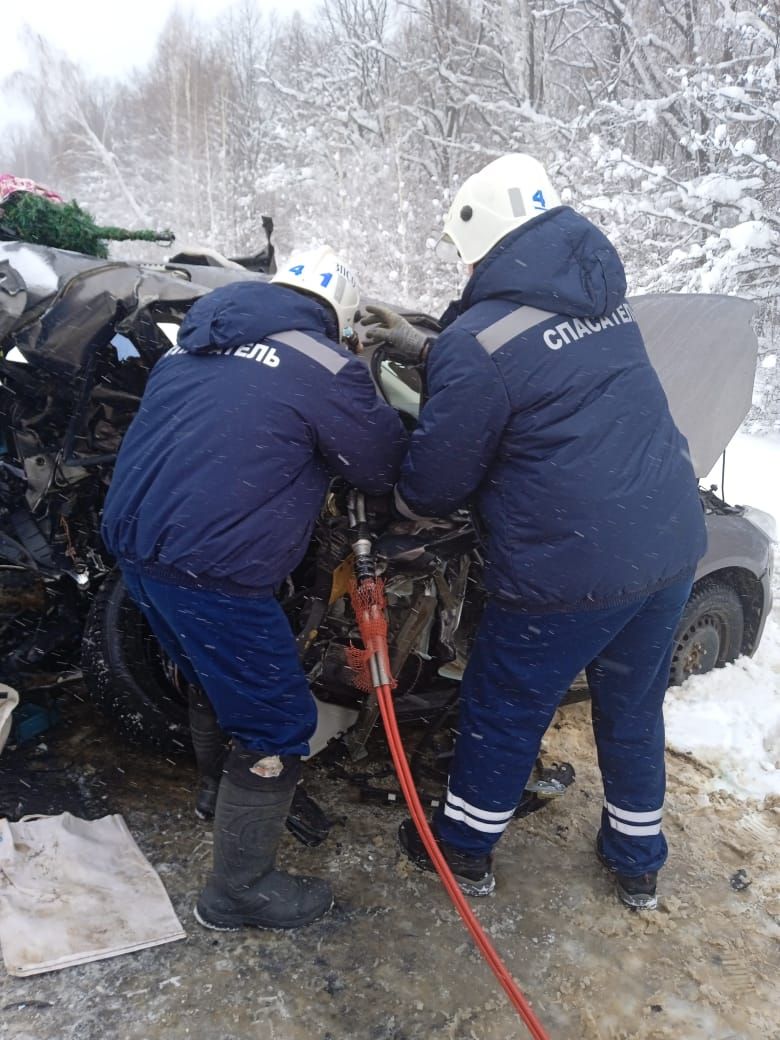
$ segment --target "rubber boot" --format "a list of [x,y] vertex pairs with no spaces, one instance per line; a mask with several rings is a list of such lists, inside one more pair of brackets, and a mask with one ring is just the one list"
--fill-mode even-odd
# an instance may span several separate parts
[[[292,928],[307,924],[324,914],[332,906],[333,896],[330,884],[317,878],[291,875],[275,869],[276,854],[300,771],[300,760],[294,756],[259,758],[257,753],[233,746],[220,785],[215,815],[213,872],[196,905],[195,917],[203,926],[219,930],[234,930],[247,926],[266,928]],[[266,771],[266,776],[252,772],[252,768]],[[278,769],[278,775],[267,775]]]
[[190,731],[198,772],[198,786],[196,791],[195,814],[200,820],[211,820],[214,815],[218,790],[228,749],[226,735],[219,726],[216,716],[210,701],[205,693],[200,687],[190,684],[188,690]]

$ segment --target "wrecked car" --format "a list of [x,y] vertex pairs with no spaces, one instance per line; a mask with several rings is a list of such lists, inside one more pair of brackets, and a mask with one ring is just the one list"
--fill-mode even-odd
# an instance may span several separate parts
[[[231,261],[209,251],[182,254],[159,266],[103,261],[46,247],[0,242],[0,672],[25,698],[83,679],[93,701],[126,740],[169,752],[187,748],[187,693],[130,598],[99,536],[100,512],[121,440],[135,413],[152,365],[175,341],[177,328],[193,300],[229,281],[266,278],[259,258]],[[376,554],[387,585],[391,666],[397,679],[396,706],[400,721],[425,720],[429,743],[451,719],[483,600],[479,542],[467,510],[421,524],[369,514]],[[757,348],[748,301],[728,297],[663,294],[630,300],[678,424],[688,439],[696,474],[702,479],[715,464],[750,407]],[[311,753],[342,733],[352,759],[359,760],[378,717],[375,700],[355,688],[348,650],[358,631],[348,601],[350,526],[349,489],[334,481],[309,552],[280,595],[293,627],[321,717]],[[772,518],[748,506],[728,504],[713,488],[699,488],[710,541],[677,632],[670,677],[672,685],[756,651],[771,605]],[[420,375],[387,358],[381,346],[364,353],[379,390],[413,428],[420,408]],[[405,312],[413,324],[436,330],[433,318]]]

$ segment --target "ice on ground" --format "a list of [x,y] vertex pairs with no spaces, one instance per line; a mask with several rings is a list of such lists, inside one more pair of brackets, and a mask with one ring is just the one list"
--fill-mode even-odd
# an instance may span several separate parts
[[[742,799],[762,801],[780,795],[780,556],[776,546],[774,585],[775,604],[755,658],[741,658],[733,664],[703,676],[693,677],[683,686],[669,691],[666,702],[667,745],[673,750],[691,755],[713,773],[709,788],[724,790]],[[727,452],[725,492],[729,502],[751,505],[775,515],[780,529],[780,483],[775,476],[780,470],[780,438],[773,436],[763,437],[737,434]],[[703,484],[720,483],[719,463]]]

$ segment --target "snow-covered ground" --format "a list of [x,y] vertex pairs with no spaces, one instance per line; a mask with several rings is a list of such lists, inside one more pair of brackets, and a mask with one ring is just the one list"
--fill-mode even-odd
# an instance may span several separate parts
[[[780,796],[780,554],[776,546],[774,581],[775,604],[756,655],[752,658],[741,658],[733,664],[707,675],[690,679],[683,687],[670,690],[666,702],[667,744],[673,750],[691,755],[713,774],[706,788],[725,790],[740,798],[762,801],[771,796]],[[727,452],[725,483],[725,497],[730,503],[748,504],[776,516],[780,531],[780,436],[754,436],[740,433],[734,438]],[[704,483],[721,483],[721,471],[719,463]]]

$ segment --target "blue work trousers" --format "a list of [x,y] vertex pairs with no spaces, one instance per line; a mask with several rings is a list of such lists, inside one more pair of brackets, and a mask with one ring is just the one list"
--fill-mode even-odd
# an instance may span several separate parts
[[239,597],[203,588],[195,589],[153,579],[131,567],[121,566],[127,590],[143,612],[161,647],[189,681],[201,685],[210,699],[222,729],[244,747],[261,755],[307,755],[317,719],[316,707],[298,658],[295,641],[285,614],[275,597]]
[[692,585],[688,578],[624,606],[589,611],[529,615],[492,599],[486,606],[462,684],[459,731],[445,800],[435,813],[435,830],[444,841],[472,855],[489,853],[508,824],[538,756],[541,740],[555,711],[577,674],[585,668],[591,690],[593,727],[604,788],[604,803],[601,818],[602,851],[611,868],[630,877],[661,868],[668,850],[661,826],[665,787],[663,701],[668,681],[674,633]]

